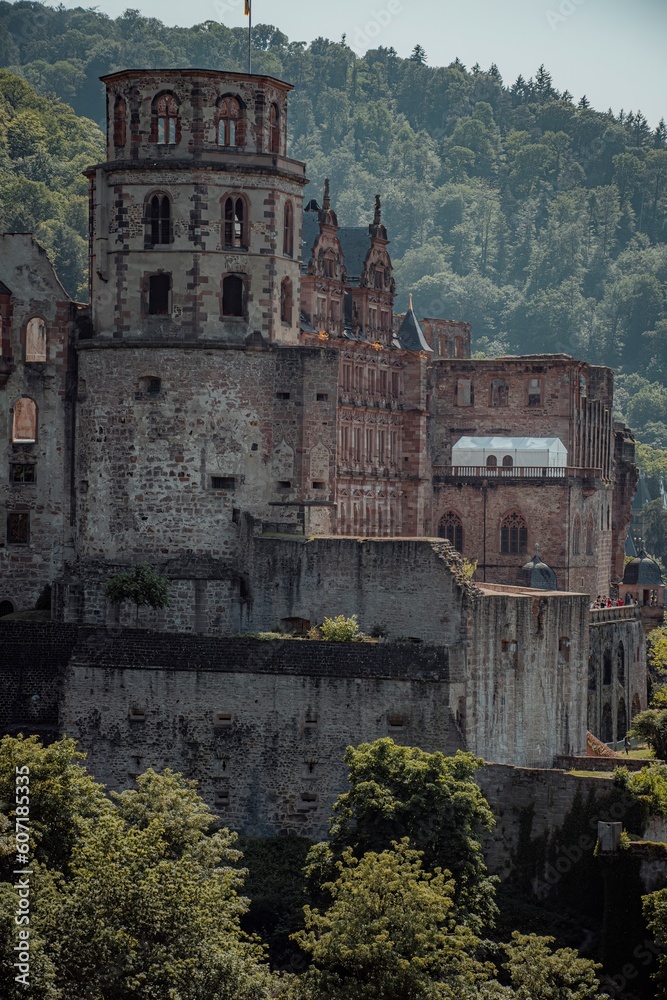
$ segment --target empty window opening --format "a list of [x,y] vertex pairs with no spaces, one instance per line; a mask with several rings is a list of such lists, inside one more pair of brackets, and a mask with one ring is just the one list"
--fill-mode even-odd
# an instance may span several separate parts
[[231,274],[225,277],[223,281],[223,317],[242,317],[244,313],[244,283],[240,276]]
[[232,727],[233,723],[233,715],[231,712],[219,711],[214,714],[213,721],[214,727],[223,729]]
[[317,794],[310,792],[303,792],[300,794],[298,808],[300,811],[304,811],[317,808]]
[[215,795],[215,803],[216,807],[221,808],[228,807],[230,800],[230,796],[229,789],[217,789]]
[[241,196],[230,196],[224,199],[223,206],[224,232],[224,247],[229,248],[248,248],[248,233],[246,203]]
[[307,714],[305,718],[304,724],[307,729],[312,729],[317,728],[318,724],[318,716],[315,714]]
[[211,483],[212,488],[216,490],[234,490],[236,485],[236,481],[235,477],[212,476]]
[[154,194],[148,203],[147,234],[146,232],[148,242],[153,245],[168,244],[172,242],[171,210],[171,204],[169,196],[165,194]]
[[140,390],[147,395],[156,396],[160,394],[161,390],[161,379],[158,377],[147,376],[140,379]]
[[229,96],[220,99],[218,103],[217,143],[222,146],[231,147],[243,146],[244,142],[244,124],[241,106],[236,98]]
[[153,106],[154,124],[154,140],[159,144],[175,144],[178,140],[178,104],[173,94],[163,94],[154,100]]
[[290,392],[285,392],[281,391],[276,393],[276,397],[277,399],[285,401],[290,400],[291,397]]
[[317,393],[316,396],[316,401],[321,402],[327,402],[328,400],[328,393]]
[[34,317],[27,323],[26,332],[25,359],[27,363],[43,363],[47,361],[46,334],[46,325],[44,320],[40,317]]
[[312,484],[312,488],[315,490],[325,490],[326,488],[326,483],[323,481],[313,481]]
[[7,518],[7,543],[14,545],[25,545],[29,544],[30,538],[30,521],[28,512],[9,512]]
[[570,641],[569,637],[559,637],[559,643],[558,647],[560,656],[563,661],[569,662],[570,656]]
[[294,239],[294,216],[292,203],[288,201],[285,205],[284,214],[283,252],[285,256],[293,257]]
[[610,685],[612,682],[612,657],[611,650],[605,649],[603,656],[603,685]]
[[528,392],[528,406],[537,406],[541,405],[542,399],[542,389],[541,380],[538,378],[532,378],[528,380],[527,394]]
[[277,486],[279,490],[291,490],[291,481],[287,481],[283,480],[284,481],[278,481]]
[[149,292],[148,311],[149,315],[168,315],[170,310],[169,305],[171,286],[171,275],[164,273],[149,276]]
[[6,616],[14,613],[14,607],[11,601],[7,600],[0,601],[0,618],[6,617]]
[[401,715],[389,715],[387,720],[388,730],[401,730],[405,727],[406,723],[406,719]]
[[133,706],[129,708],[128,717],[130,721],[146,721],[147,713],[145,707],[139,706]]
[[10,481],[15,485],[33,484],[36,482],[36,468],[35,464],[19,463],[12,463],[10,466]]
[[508,395],[509,391],[508,384],[505,380],[494,380],[492,384],[491,397],[491,407],[506,407],[508,404]]

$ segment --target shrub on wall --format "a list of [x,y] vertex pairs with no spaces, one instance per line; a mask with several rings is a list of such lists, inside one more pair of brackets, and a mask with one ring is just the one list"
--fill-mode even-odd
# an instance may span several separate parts
[[359,640],[366,638],[359,628],[357,614],[347,618],[342,615],[331,618],[325,618],[320,628],[321,636],[323,640],[331,642],[343,642]]

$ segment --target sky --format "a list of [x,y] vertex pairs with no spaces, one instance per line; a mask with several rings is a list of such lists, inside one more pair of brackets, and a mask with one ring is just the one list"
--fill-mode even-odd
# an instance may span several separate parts
[[[578,100],[584,93],[597,110],[642,110],[652,126],[667,115],[667,60],[664,49],[667,32],[667,0],[457,0],[326,0],[252,0],[253,22],[277,25],[292,41],[308,41],[321,35],[337,41],[345,33],[349,45],[359,54],[380,45],[394,47],[400,56],[408,56],[417,43],[424,47],[430,66],[447,65],[458,56],[468,68],[477,63],[486,70],[495,61],[507,85],[521,73],[528,79],[542,62],[551,73],[558,90],[568,89]],[[127,6],[138,6],[143,15],[160,18],[165,24],[186,26],[215,19],[229,26],[248,26],[243,13],[244,0],[190,0],[186,7],[176,0],[98,0],[97,9],[116,18]],[[75,0],[63,0],[66,7],[89,5]]]

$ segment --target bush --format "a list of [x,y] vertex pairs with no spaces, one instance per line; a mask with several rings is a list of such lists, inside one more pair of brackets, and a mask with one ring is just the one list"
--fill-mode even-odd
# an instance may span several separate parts
[[363,633],[359,630],[357,614],[347,618],[340,615],[334,618],[325,618],[323,623],[320,628],[321,635],[323,640],[331,642],[345,642],[359,640],[364,638]]

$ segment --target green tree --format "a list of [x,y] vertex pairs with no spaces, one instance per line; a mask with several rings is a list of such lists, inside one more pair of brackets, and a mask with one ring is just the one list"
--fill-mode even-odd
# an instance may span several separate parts
[[554,943],[554,938],[520,934],[516,932],[512,934],[512,942],[503,946],[509,958],[504,967],[509,971],[515,996],[519,1000],[608,1000],[607,995],[599,992],[600,986],[596,973],[600,967],[588,960],[580,958],[575,950],[566,947],[552,952],[550,946]]
[[136,605],[136,620],[138,621],[140,607],[147,606],[157,609],[166,607],[169,602],[169,591],[167,579],[154,572],[151,567],[146,564],[138,564],[130,571],[122,572],[105,583],[105,592],[109,600],[115,604],[120,604],[126,601],[130,601]]
[[654,753],[655,757],[661,760],[667,760],[667,709],[649,709],[637,714],[632,720],[632,735],[646,741]]
[[496,910],[494,900],[495,879],[488,876],[479,839],[481,828],[491,829],[494,822],[490,808],[473,777],[483,762],[469,753],[458,752],[452,757],[395,744],[389,737],[346,750],[345,760],[348,770],[349,791],[340,795],[334,806],[329,845],[312,853],[313,871],[321,864],[324,870],[349,847],[358,858],[368,851],[383,851],[394,841],[407,836],[417,850],[423,851],[425,867],[432,872],[437,866],[452,873],[455,884],[454,897],[457,919],[471,927],[477,933],[493,922]]
[[456,925],[453,881],[440,868],[431,873],[423,869],[421,853],[410,848],[408,838],[403,838],[380,853],[368,852],[358,859],[347,849],[336,864],[336,878],[324,886],[332,901],[324,912],[305,907],[305,930],[294,936],[300,947],[312,957],[312,966],[304,976],[306,995],[339,1000],[402,1000],[406,998],[459,1000],[465,987],[490,976],[490,971],[470,957],[477,943],[469,927]]

